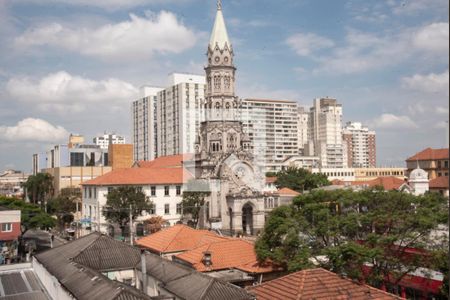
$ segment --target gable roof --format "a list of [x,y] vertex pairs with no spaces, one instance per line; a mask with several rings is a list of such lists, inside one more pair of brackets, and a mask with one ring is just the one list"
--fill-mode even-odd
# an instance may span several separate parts
[[336,274],[326,270],[319,268],[317,269],[310,269],[296,272],[280,278],[266,282],[258,286],[247,288],[256,296],[258,300],[274,300],[278,299],[287,300],[308,299],[323,300],[327,299],[356,300],[377,300],[400,299],[401,298],[383,291],[371,287],[367,285],[356,283],[348,279],[343,278]]
[[[128,246],[128,248],[122,247],[123,242],[116,241],[99,233],[95,232],[88,235],[63,245],[48,250],[38,254],[34,258],[51,274],[59,281],[61,285],[77,299],[127,299],[131,300],[144,299],[151,299],[150,297],[133,288],[115,281],[113,281],[102,275],[101,270],[93,269],[97,266],[109,268],[125,268],[124,258],[128,258],[127,264],[128,269],[134,269],[135,265],[134,253],[139,253],[139,249]],[[104,250],[102,254],[107,255],[106,264],[97,264],[94,251],[96,247]],[[86,265],[75,261],[81,253],[80,262],[86,262]],[[104,246],[108,246],[110,253],[105,252]],[[102,238],[110,239],[112,242],[107,242]],[[115,247],[122,250],[115,252]]]
[[151,250],[158,253],[164,253],[179,252],[194,249],[194,248],[211,242],[226,239],[218,235],[211,231],[205,230],[197,230],[182,224],[178,224],[162,230],[140,239],[136,243],[137,245]]
[[301,194],[302,193],[300,193],[289,188],[284,187],[284,188],[279,189],[277,192],[279,195],[284,196],[297,196]]
[[[245,290],[236,286],[198,272],[186,266],[173,262],[151,253],[145,253],[147,274],[161,283],[164,289],[182,299],[191,300],[226,300],[230,299],[243,300],[249,300],[255,298]],[[136,268],[141,271],[141,266],[139,263]]]
[[405,181],[396,177],[392,176],[388,176],[386,177],[378,177],[374,179],[366,181],[355,181],[347,182],[336,179],[332,181],[332,185],[345,186],[343,185],[359,186],[372,187],[381,186],[386,190],[398,190],[404,183],[405,185]]
[[427,148],[423,150],[408,158],[406,161],[428,160],[432,160],[449,159],[449,149],[447,148],[435,149],[431,148]]
[[429,181],[429,188],[434,189],[432,188],[438,189],[436,188],[448,189],[449,187],[449,177],[447,176],[439,176],[441,177],[436,177],[436,178]]
[[190,153],[174,155],[169,156],[165,156],[159,157],[151,161],[138,161],[135,163],[135,167],[146,168],[165,168],[182,167],[183,165],[183,161],[191,160],[194,156],[194,155]]
[[117,185],[146,185],[155,184],[153,185],[162,184],[183,184],[193,177],[188,171],[180,167],[175,167],[173,168],[137,168],[117,169],[91,180],[82,183],[82,185],[112,186]]
[[[239,239],[227,238],[220,241],[216,241],[209,244],[206,244],[189,251],[174,256],[176,260],[181,260],[188,263],[198,271],[202,272],[229,269],[233,268],[252,273],[265,273],[274,271],[272,264],[267,264],[263,265],[259,264],[257,258],[253,243]],[[211,254],[211,266],[207,267],[202,261],[206,250]]]

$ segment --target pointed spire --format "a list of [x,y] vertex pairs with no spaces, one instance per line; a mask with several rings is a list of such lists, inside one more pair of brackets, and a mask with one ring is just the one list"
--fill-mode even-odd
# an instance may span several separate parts
[[217,2],[217,11],[215,21],[210,40],[209,46],[213,49],[218,45],[220,49],[224,49],[226,43],[230,49],[231,45],[231,43],[230,43],[225,23],[222,11],[222,2],[223,1],[219,0]]

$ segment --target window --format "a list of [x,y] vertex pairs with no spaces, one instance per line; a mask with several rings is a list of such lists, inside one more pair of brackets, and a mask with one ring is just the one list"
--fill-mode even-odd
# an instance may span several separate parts
[[92,198],[92,189],[93,188],[89,187],[89,198]]
[[170,214],[170,205],[169,204],[165,204],[164,207],[164,212],[166,215]]
[[4,232],[11,232],[12,230],[12,223],[2,223],[1,226],[1,231]]
[[156,196],[156,187],[155,186],[151,186],[151,196]]
[[73,166],[84,166],[84,155],[83,153],[79,153],[74,152],[70,153],[70,165]]
[[176,186],[176,195],[181,195],[181,186]]
[[165,196],[169,196],[169,189],[170,187],[169,186],[165,186],[164,188]]
[[176,206],[176,214],[177,214],[181,215],[182,213],[182,203],[178,203]]
[[96,187],[94,187],[93,192],[94,199],[98,198],[97,197],[97,192]]

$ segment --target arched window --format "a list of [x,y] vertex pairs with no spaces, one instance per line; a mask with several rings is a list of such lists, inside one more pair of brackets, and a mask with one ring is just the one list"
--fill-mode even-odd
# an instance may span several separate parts
[[220,83],[221,79],[221,76],[219,75],[215,75],[214,78],[214,89],[216,90],[220,90],[221,82]]

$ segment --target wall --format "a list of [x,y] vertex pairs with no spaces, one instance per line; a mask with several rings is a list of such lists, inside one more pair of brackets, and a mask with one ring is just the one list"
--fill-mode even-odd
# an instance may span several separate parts
[[109,145],[108,152],[109,153],[108,158],[108,165],[112,167],[112,169],[126,168],[130,168],[133,164],[134,160],[133,159],[133,144],[113,144]]
[[[17,239],[19,235],[20,237],[21,231],[20,227],[21,225],[21,212],[17,210],[3,210],[5,211],[0,211],[0,241],[8,241]],[[11,223],[12,225],[12,231],[2,232],[1,229],[1,224],[4,223]]]
[[61,189],[71,187],[81,187],[82,182],[90,180],[107,173],[113,169],[110,167],[98,166],[100,167],[65,167],[46,169],[43,172],[48,173],[54,177],[54,182],[55,194],[58,195]]
[[50,274],[41,263],[40,263],[33,257],[32,261],[32,265],[35,273],[41,282],[52,299],[63,300],[72,300],[74,299],[71,295],[59,282],[56,277]]

